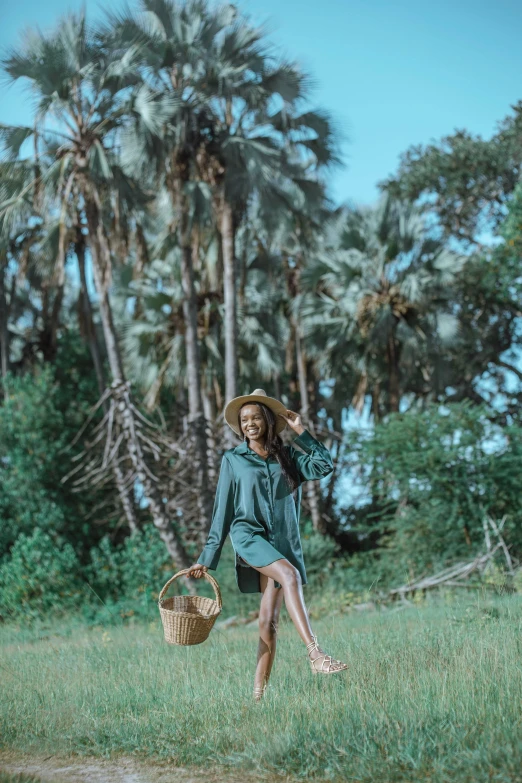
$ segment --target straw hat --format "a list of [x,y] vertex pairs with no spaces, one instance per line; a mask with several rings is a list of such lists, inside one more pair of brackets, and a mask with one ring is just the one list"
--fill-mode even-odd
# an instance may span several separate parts
[[287,416],[287,410],[283,403],[276,399],[268,396],[263,389],[256,389],[250,394],[237,397],[231,400],[226,406],[224,412],[224,418],[229,425],[237,435],[242,436],[242,433],[238,427],[238,414],[242,405],[248,402],[253,403],[261,402],[274,412],[276,419],[275,430],[278,435],[287,425],[286,421],[278,416],[279,412]]

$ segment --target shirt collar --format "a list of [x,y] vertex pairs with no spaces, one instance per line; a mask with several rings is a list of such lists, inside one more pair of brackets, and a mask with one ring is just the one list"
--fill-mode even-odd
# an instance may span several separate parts
[[273,461],[274,458],[271,457],[269,460],[265,460],[254,452],[254,450],[249,447],[247,441],[243,440],[239,445],[234,448],[235,453],[247,455],[255,458],[262,461],[264,463],[268,461]]
[[249,448],[246,440],[244,440],[237,446],[236,446],[234,450],[238,453],[243,454],[250,453],[251,451]]

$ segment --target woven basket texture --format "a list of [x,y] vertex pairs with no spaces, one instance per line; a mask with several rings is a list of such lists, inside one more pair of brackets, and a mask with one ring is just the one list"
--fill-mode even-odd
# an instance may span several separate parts
[[216,599],[201,596],[185,595],[179,595],[166,598],[164,597],[170,585],[174,580],[187,573],[188,569],[184,569],[173,576],[165,585],[160,593],[158,600],[158,605],[163,626],[165,639],[168,643],[178,645],[192,645],[202,643],[207,639],[216,619],[222,611],[222,605],[221,594],[216,580],[206,572],[204,576],[212,585],[216,595]]

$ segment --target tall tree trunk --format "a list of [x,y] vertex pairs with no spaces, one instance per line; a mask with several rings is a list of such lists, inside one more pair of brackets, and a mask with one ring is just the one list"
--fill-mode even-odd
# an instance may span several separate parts
[[209,433],[207,455],[207,466],[209,479],[213,486],[217,480],[216,469],[216,463],[217,445],[214,432],[214,423],[216,419],[211,390],[207,388],[205,384],[203,384],[202,392],[204,413],[207,424],[207,429]]
[[[299,387],[301,399],[301,414],[304,425],[314,434],[314,428],[311,420],[305,355],[303,349],[299,323],[294,319],[292,319],[295,333],[296,355],[296,362],[297,366]],[[313,527],[318,532],[325,532],[320,507],[320,494],[318,482],[314,481],[310,481],[306,483],[306,491]]]
[[50,361],[54,360],[58,346],[58,333],[61,310],[64,296],[64,280],[59,282],[57,289],[55,291],[50,317],[50,321],[48,329],[50,352]]
[[112,386],[116,393],[120,395],[122,405],[117,405],[126,439],[128,454],[135,471],[142,484],[154,523],[176,567],[189,567],[190,560],[165,511],[160,491],[152,482],[144,468],[145,462],[139,439],[136,434],[134,416],[129,406],[129,393],[122,388],[126,386],[123,368],[108,292],[111,276],[111,261],[109,245],[103,230],[100,199],[95,189],[88,183],[84,191],[85,208],[89,233],[89,244],[91,252],[94,279],[97,292],[100,312],[112,380]]
[[131,534],[134,535],[138,532],[139,528],[138,518],[136,514],[134,501],[131,490],[125,486],[124,475],[122,470],[119,465],[115,465],[113,469],[115,481],[122,506]]
[[181,272],[183,292],[183,310],[185,326],[185,341],[189,410],[189,426],[192,434],[194,446],[194,472],[198,494],[198,502],[201,525],[201,540],[204,545],[210,527],[213,503],[208,479],[207,462],[207,441],[206,424],[202,406],[200,371],[200,362],[197,329],[198,318],[190,233],[188,206],[180,183],[179,182],[176,201],[178,216],[178,230],[181,253]]
[[302,339],[298,322],[294,320],[296,355],[296,361],[297,367],[299,388],[301,399],[301,414],[306,426],[310,428],[313,433],[314,429],[310,415],[310,404],[308,390],[308,384],[305,355],[302,344]]
[[247,278],[247,246],[245,241],[244,248],[240,258],[239,287],[238,295],[239,307],[244,313],[245,307]]
[[[45,362],[53,362],[56,356],[57,348],[57,334],[59,326],[59,320],[64,293],[64,277],[60,278],[55,282],[49,280],[42,283],[42,303],[41,318],[43,325],[39,333],[38,343]],[[55,293],[51,305],[51,292]]]
[[281,399],[281,387],[280,376],[279,372],[276,372],[273,377],[274,389],[276,399]]
[[[330,480],[323,507],[325,513],[328,517],[332,516],[335,485],[337,481],[337,473],[341,452],[341,442],[337,440],[335,453],[333,456],[333,471],[330,477]],[[331,528],[331,523],[327,522],[327,529]]]
[[[133,280],[141,281],[143,274],[144,267],[148,265],[149,261],[148,247],[142,225],[136,221],[135,233],[134,238],[136,250],[136,257],[132,274]],[[142,315],[142,297],[138,294],[136,298],[135,306],[133,316],[134,320],[140,319]]]
[[[78,229],[75,245],[75,251],[78,263],[85,330],[86,336],[94,367],[100,396],[104,394],[105,387],[105,381],[101,356],[95,329],[90,298],[87,283],[85,265],[85,239]],[[138,531],[139,526],[131,491],[125,485],[123,470],[119,465],[114,465],[113,470],[115,481],[125,517],[132,535]],[[103,406],[105,412],[109,409],[106,401]]]
[[400,400],[398,354],[394,332],[392,332],[388,338],[387,347],[387,359],[389,379],[389,412],[398,412]]
[[83,235],[78,230],[75,245],[75,252],[77,260],[80,280],[81,299],[84,322],[84,328],[95,371],[99,392],[101,396],[105,388],[105,381],[101,356],[95,331],[91,304],[87,282],[85,264],[85,241]]
[[380,401],[380,382],[375,382],[372,387],[372,401],[371,410],[373,413],[374,420],[374,424],[379,424],[381,416]]
[[7,263],[7,255],[3,250],[0,259],[0,354],[1,374],[4,398],[8,399],[8,392],[6,382],[6,378],[9,367],[9,333],[8,329],[9,307],[7,300],[5,287]]
[[121,381],[125,379],[121,357],[109,296],[109,288],[112,281],[111,257],[109,245],[102,224],[101,208],[91,193],[86,193],[85,198],[85,207],[89,236],[89,245],[91,253],[94,280],[98,298],[98,304],[103,331],[108,361],[113,381]]
[[148,473],[144,468],[145,462],[140,440],[135,427],[135,422],[130,403],[130,393],[128,383],[119,383],[115,381],[112,385],[115,392],[115,398],[121,402],[117,406],[122,408],[122,424],[128,447],[129,455],[138,478],[143,488],[155,526],[158,528],[159,534],[174,562],[176,568],[187,568],[192,563],[174,527],[169,520],[166,513],[161,492],[154,484]]
[[[304,425],[315,435],[315,431],[311,416],[305,353],[303,348],[300,325],[297,319],[292,315],[290,316],[291,336],[290,342],[295,343],[295,354],[297,373],[297,382],[301,404],[301,414]],[[306,482],[305,489],[314,531],[324,532],[324,524],[321,516],[320,501],[320,490],[317,482]],[[287,256],[286,261],[286,278],[288,294],[291,300],[299,294],[299,279],[300,271],[298,266],[291,267]],[[288,345],[287,348],[286,365],[287,373],[293,363],[292,358],[288,353]]]
[[[223,197],[221,215],[221,236],[223,252],[224,278],[224,297],[225,319],[224,329],[225,335],[225,397],[228,402],[237,396],[237,376],[238,370],[237,347],[237,311],[236,288],[236,271],[234,241],[234,231],[233,212],[230,204]],[[225,431],[227,444],[230,449],[234,444],[233,432],[227,427]]]

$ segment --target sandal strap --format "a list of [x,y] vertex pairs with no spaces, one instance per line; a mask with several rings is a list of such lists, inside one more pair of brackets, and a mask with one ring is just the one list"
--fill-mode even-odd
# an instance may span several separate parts
[[306,645],[307,649],[309,653],[314,649],[317,649],[317,638],[313,633],[312,635],[313,638],[311,642]]
[[[322,673],[330,673],[336,670],[335,664],[341,664],[342,662],[335,659],[331,656],[320,651],[317,642],[317,638],[315,634],[313,634],[313,640],[306,645],[312,668],[316,671]],[[310,657],[310,653],[315,650],[320,653],[316,658],[312,659]],[[318,660],[320,663],[320,669],[315,665]]]
[[323,672],[329,672],[334,668],[333,665],[333,660],[331,656],[329,655],[325,655],[322,660],[321,663],[321,667],[320,671]]

